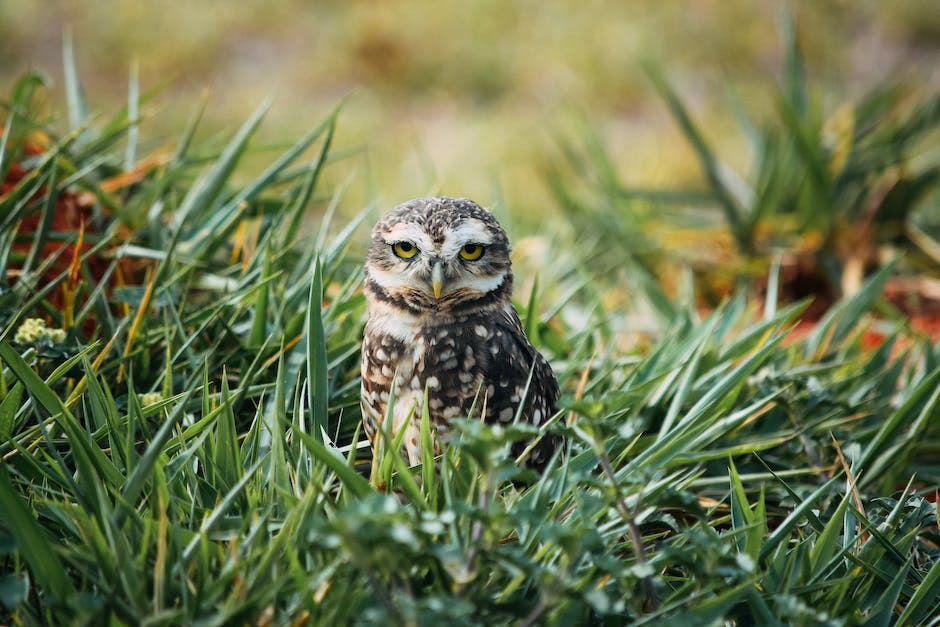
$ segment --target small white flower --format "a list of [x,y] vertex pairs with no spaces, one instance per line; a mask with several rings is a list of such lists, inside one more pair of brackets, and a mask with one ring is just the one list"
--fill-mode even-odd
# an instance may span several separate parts
[[46,338],[47,336],[53,344],[61,344],[65,342],[67,333],[64,329],[56,328],[47,328],[45,334]]
[[14,337],[14,341],[23,344],[35,344],[47,338],[52,344],[61,344],[65,342],[67,334],[64,329],[47,327],[44,319],[40,318],[27,318],[21,324]]
[[19,343],[24,344],[36,344],[39,340],[46,328],[46,324],[44,320],[40,318],[27,318],[22,322],[15,335],[14,340]]
[[144,407],[158,403],[162,401],[164,396],[159,392],[149,392],[147,393],[139,394],[138,396],[140,404]]

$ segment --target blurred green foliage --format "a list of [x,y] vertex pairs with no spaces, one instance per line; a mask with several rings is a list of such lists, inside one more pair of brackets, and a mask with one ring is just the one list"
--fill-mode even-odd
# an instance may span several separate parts
[[[857,292],[864,278],[889,260],[902,257],[901,272],[907,275],[924,274],[928,286],[940,273],[940,132],[940,90],[917,89],[892,80],[877,84],[857,100],[827,105],[823,91],[811,85],[795,22],[786,15],[782,20],[780,38],[784,52],[778,80],[768,91],[774,104],[772,113],[757,114],[730,89],[727,108],[734,113],[750,159],[744,168],[733,167],[736,155],[721,153],[708,138],[706,124],[691,114],[687,96],[679,92],[664,69],[649,64],[646,72],[698,160],[704,183],[695,185],[638,186],[627,183],[617,171],[610,144],[597,129],[587,124],[573,137],[559,134],[560,159],[548,168],[546,181],[577,232],[598,234],[598,257],[609,267],[626,266],[628,274],[665,276],[690,267],[703,282],[712,306],[737,286],[763,281],[774,258],[787,275],[786,298],[819,297],[823,311],[836,297]],[[707,288],[725,283],[710,295]]]
[[[64,28],[72,31],[92,111],[109,111],[124,103],[128,65],[137,60],[143,94],[156,87],[161,93],[143,108],[146,136],[168,140],[184,125],[204,89],[211,91],[201,135],[235,128],[266,95],[277,97],[261,137],[280,141],[316,124],[341,97],[351,92],[335,147],[359,152],[354,198],[370,201],[378,193],[383,207],[431,191],[475,197],[483,203],[508,205],[522,218],[542,215],[554,206],[540,179],[540,161],[554,150],[550,129],[569,123],[575,110],[587,117],[611,144],[614,166],[629,184],[658,185],[700,181],[694,155],[666,114],[638,62],[645,59],[663,63],[718,153],[732,156],[732,167],[744,165],[745,149],[721,93],[729,82],[758,114],[774,106],[766,97],[769,75],[777,72],[784,52],[776,35],[779,4],[736,0],[721,2],[628,2],[528,0],[430,4],[416,0],[392,2],[212,1],[179,4],[170,0],[105,2],[6,0],[0,4],[0,93],[7,93],[15,78],[26,69],[40,70],[53,76],[52,103],[64,101],[59,49]],[[937,80],[940,21],[929,0],[826,2],[793,0],[812,80],[825,98],[851,96],[875,82],[900,73],[919,83]]]

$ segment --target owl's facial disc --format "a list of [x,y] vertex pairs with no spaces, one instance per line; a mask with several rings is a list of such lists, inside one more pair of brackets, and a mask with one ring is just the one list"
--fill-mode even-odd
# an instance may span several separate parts
[[503,241],[497,241],[492,227],[477,219],[467,218],[438,234],[430,232],[423,223],[406,221],[396,223],[377,236],[378,242],[370,256],[368,269],[371,280],[389,296],[417,311],[451,309],[458,305],[475,301],[501,287],[511,275],[508,248]]

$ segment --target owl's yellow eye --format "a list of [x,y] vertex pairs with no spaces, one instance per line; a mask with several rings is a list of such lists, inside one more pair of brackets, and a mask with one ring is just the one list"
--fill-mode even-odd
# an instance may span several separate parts
[[399,257],[405,259],[411,259],[419,252],[413,243],[405,241],[394,243],[392,247],[394,253]]
[[483,255],[484,247],[480,244],[471,243],[463,246],[460,251],[460,257],[466,260],[473,261],[478,259]]

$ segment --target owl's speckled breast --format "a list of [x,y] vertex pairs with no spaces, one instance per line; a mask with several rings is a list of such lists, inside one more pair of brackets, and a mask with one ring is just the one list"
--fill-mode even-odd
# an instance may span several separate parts
[[[396,384],[394,389],[393,426],[397,432],[413,409],[419,417],[425,389],[428,393],[428,410],[433,423],[442,427],[449,418],[468,414],[482,382],[489,355],[481,349],[490,338],[490,332],[483,323],[474,324],[463,315],[461,320],[443,321],[429,317],[414,327],[410,342],[391,334],[366,332],[363,348],[363,398],[377,410],[389,403],[393,378]],[[369,325],[378,330],[383,327],[381,319],[370,319]],[[385,416],[372,414],[372,418],[379,424],[384,420]]]

